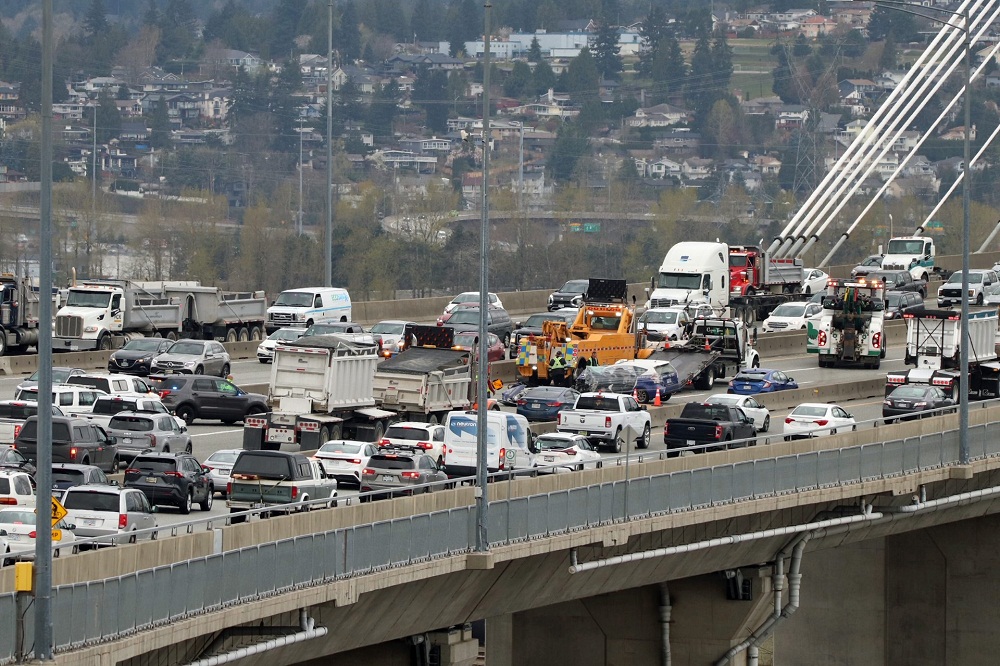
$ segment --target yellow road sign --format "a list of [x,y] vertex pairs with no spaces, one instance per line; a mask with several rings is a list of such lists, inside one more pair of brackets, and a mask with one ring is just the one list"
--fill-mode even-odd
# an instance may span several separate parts
[[52,532],[52,540],[55,541],[61,541],[62,539],[62,530],[58,529],[53,529]]
[[52,525],[54,526],[61,520],[67,516],[68,512],[57,498],[53,497],[51,499],[51,509]]

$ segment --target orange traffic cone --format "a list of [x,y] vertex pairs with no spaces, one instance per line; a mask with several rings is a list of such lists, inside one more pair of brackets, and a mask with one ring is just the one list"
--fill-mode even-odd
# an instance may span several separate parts
[[661,406],[662,403],[661,398],[660,388],[658,387],[657,387],[655,396],[653,404],[655,406]]
[[632,396],[638,403],[637,389],[635,388],[634,387]]

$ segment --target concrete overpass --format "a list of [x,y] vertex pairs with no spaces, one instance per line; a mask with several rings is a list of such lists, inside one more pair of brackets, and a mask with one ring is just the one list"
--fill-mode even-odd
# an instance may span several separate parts
[[[491,486],[488,553],[473,553],[473,488],[236,525],[58,560],[54,569],[57,664],[187,664],[259,641],[271,641],[275,650],[237,660],[244,664],[292,664],[337,652],[339,663],[408,663],[398,639],[486,618],[491,664],[571,663],[650,663],[659,656],[666,628],[674,664],[710,664],[749,637],[777,605],[771,597],[771,569],[782,559],[792,576],[804,575],[799,614],[780,625],[776,640],[792,663],[987,663],[994,647],[989,621],[996,609],[997,489],[1000,484],[1000,405],[976,405],[971,414],[972,465],[958,466],[956,417],[951,415],[817,439],[665,460],[657,459],[570,475],[497,482]],[[15,628],[14,595],[0,595],[0,659],[10,654]],[[752,601],[727,601],[724,572],[738,572],[752,582]],[[320,626],[326,634],[282,647],[278,644],[315,631]],[[672,622],[659,623],[661,599],[670,601]],[[915,654],[940,655],[945,645],[948,659],[933,661]],[[897,647],[896,632],[904,630],[910,642]],[[298,630],[300,609],[307,609],[306,629]],[[975,624],[955,620],[971,615],[988,619]],[[458,633],[455,650],[470,644]],[[790,545],[809,534],[801,549]],[[30,645],[30,607],[25,627]]]

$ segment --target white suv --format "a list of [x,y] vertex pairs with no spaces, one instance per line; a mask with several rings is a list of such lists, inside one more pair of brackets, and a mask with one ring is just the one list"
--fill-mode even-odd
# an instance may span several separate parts
[[36,499],[30,475],[24,472],[9,470],[0,470],[0,506],[25,506],[34,507]]
[[443,457],[444,425],[434,425],[422,422],[401,422],[390,425],[387,429],[384,436],[379,442],[379,447],[398,446],[414,446],[421,449],[441,465]]
[[[91,412],[94,404],[100,396],[107,395],[104,391],[89,387],[66,384],[52,386],[52,403],[60,408],[64,415],[73,416]],[[32,386],[25,388],[19,389],[15,398],[16,400],[33,401],[38,401],[38,386]]]

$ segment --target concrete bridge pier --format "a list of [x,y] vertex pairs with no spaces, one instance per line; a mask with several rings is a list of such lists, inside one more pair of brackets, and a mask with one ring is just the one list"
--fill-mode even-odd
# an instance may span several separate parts
[[[556,663],[577,666],[620,666],[663,664],[665,629],[662,619],[666,616],[672,666],[710,665],[745,637],[765,619],[772,607],[769,579],[747,574],[753,588],[752,600],[727,599],[727,580],[722,572],[668,582],[667,586],[649,585],[486,619],[486,650],[489,666],[551,666]],[[741,653],[732,663],[737,666],[745,665],[745,653]],[[669,608],[663,608],[664,590],[671,601]]]

